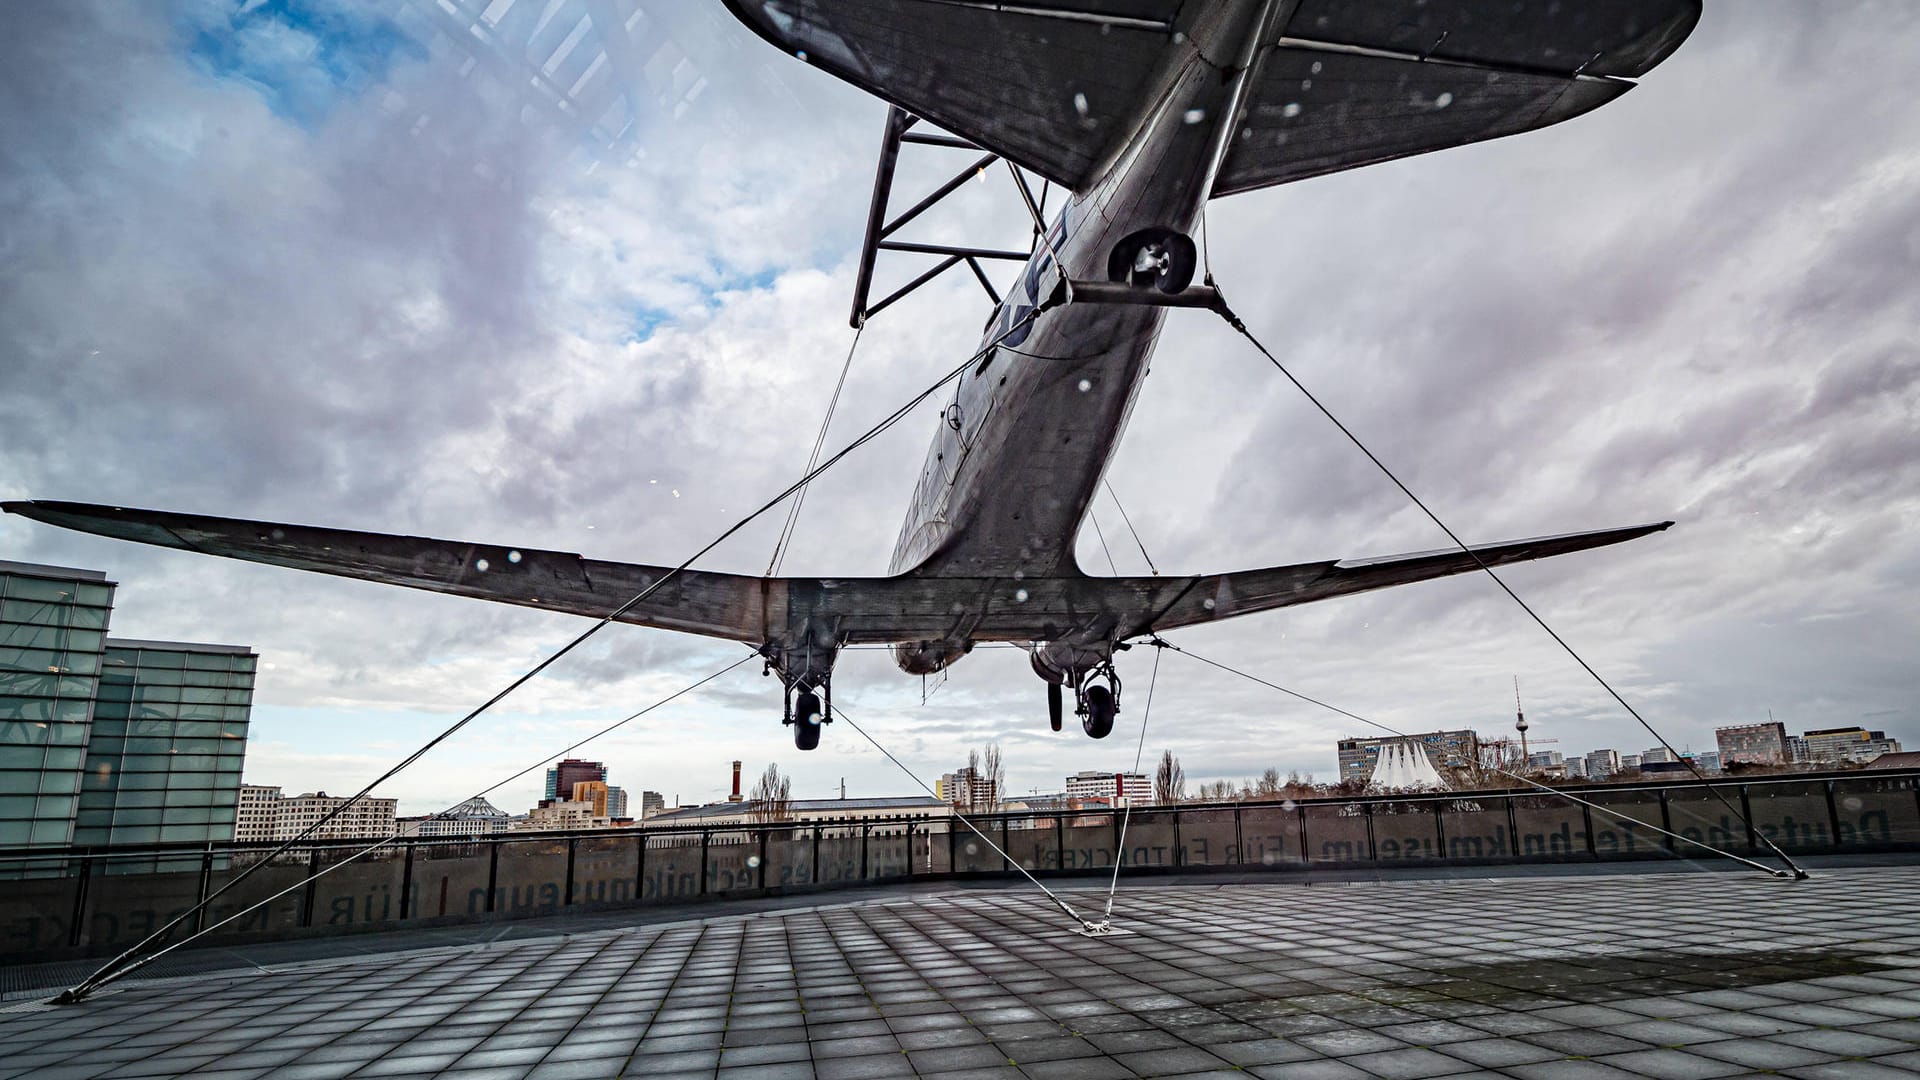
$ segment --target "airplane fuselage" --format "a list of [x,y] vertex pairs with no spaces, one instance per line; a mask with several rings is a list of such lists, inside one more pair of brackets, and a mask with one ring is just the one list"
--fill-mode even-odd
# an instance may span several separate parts
[[[1106,303],[1070,303],[1044,312],[1025,334],[1017,331],[960,377],[928,450],[890,566],[890,573],[936,577],[999,578],[1016,603],[1021,579],[1082,576],[1073,556],[1073,543],[1141,389],[1165,315],[1165,307]],[[1073,197],[1049,226],[1017,283],[987,323],[982,348],[1017,326],[1060,285],[1061,265],[1072,281],[1107,281],[1111,253],[1129,237],[1151,227],[1191,236],[1209,192],[1234,110],[1235,58],[1198,41],[1162,76],[1162,90],[1100,182]],[[1218,7],[1213,41],[1245,42],[1264,5],[1250,1]],[[1059,633],[1096,638],[1113,627],[1060,626]]]

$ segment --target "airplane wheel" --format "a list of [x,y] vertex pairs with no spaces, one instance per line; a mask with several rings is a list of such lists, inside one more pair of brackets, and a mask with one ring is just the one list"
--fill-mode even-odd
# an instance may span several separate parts
[[1086,710],[1083,726],[1089,736],[1096,739],[1105,738],[1112,731],[1116,710],[1116,704],[1110,689],[1096,684],[1087,688],[1084,694]]
[[821,733],[821,705],[819,697],[811,691],[803,691],[797,696],[794,707],[793,728],[796,749],[810,752],[818,747]]
[[[1127,283],[1137,287],[1152,287],[1169,294],[1179,293],[1190,285],[1197,267],[1197,251],[1191,238],[1172,230],[1154,227],[1131,234],[1114,247],[1109,257],[1108,276],[1110,281]],[[1150,253],[1143,261],[1142,252]]]
[[1047,683],[1047,701],[1050,724],[1053,731],[1058,732],[1063,729],[1063,691],[1061,685],[1057,683]]

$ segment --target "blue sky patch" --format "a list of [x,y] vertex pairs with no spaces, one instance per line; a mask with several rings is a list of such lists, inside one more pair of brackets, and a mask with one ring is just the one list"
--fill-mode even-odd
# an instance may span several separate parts
[[275,113],[310,128],[322,123],[337,104],[384,82],[396,61],[426,58],[425,45],[404,33],[394,21],[353,5],[326,5],[303,0],[272,0],[252,6],[237,5],[225,23],[211,22],[195,27],[189,40],[189,53],[198,65],[217,77],[244,82],[260,93]]

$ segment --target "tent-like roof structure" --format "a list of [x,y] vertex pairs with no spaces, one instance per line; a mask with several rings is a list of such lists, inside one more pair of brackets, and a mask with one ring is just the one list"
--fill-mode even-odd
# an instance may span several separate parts
[[494,806],[483,797],[477,796],[447,810],[441,817],[449,819],[472,818],[506,819],[509,815]]
[[1381,744],[1378,749],[1378,757],[1368,785],[1368,791],[1449,790],[1449,785],[1434,767],[1425,750],[1410,740],[1399,740]]

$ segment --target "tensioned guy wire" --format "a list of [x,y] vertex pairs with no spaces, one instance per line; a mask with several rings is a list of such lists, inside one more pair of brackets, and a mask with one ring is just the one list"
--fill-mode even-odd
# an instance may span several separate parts
[[[1752,867],[1772,877],[1781,878],[1792,876],[1786,871],[1773,869],[1757,862],[1703,842],[1624,815],[1560,789],[1553,788],[1523,775],[1488,765],[1493,771],[1549,793],[1598,811],[1610,818],[1673,838]],[[1164,646],[1202,663],[1386,732],[1396,737],[1410,740],[1410,736],[1388,725],[1184,649],[1170,642],[1164,642]]]
[[54,999],[59,1004],[76,1003],[98,986],[114,977],[116,972],[143,949],[166,936],[213,901],[364,799],[371,791],[406,768],[616,620],[638,606],[698,560],[856,450],[885,432],[952,380],[959,377],[1005,338],[1029,325],[1064,300],[1049,300],[1033,309],[921,392],[771,499],[722,532],[711,541],[527,671],[345,801],[275,849],[267,857],[231,879],[200,902],[173,918]]
[[[814,467],[825,441],[865,325],[864,321],[857,327],[821,422],[820,428],[810,452],[803,474],[810,472]],[[765,576],[771,576],[778,573],[798,522],[808,490],[804,485],[791,504]]]
[[[1128,798],[1125,808],[1114,860],[1113,874],[1105,904],[1104,916],[1111,917],[1120,869],[1125,857],[1125,840],[1131,815],[1132,799]],[[1156,647],[1153,666],[1137,744],[1133,773],[1139,774],[1147,726],[1150,716],[1162,648]]]
[[[1651,724],[1476,552],[1396,475],[1375,453],[1286,367],[1248,328],[1221,296],[1216,311],[1241,334],[1419,509],[1604,690],[1675,758],[1683,763],[1704,788],[1786,866],[1795,880],[1809,876],[1772,840],[1751,827],[1744,814],[1725,797],[1690,760],[1673,747]],[[1209,274],[1206,282],[1218,289]]]

